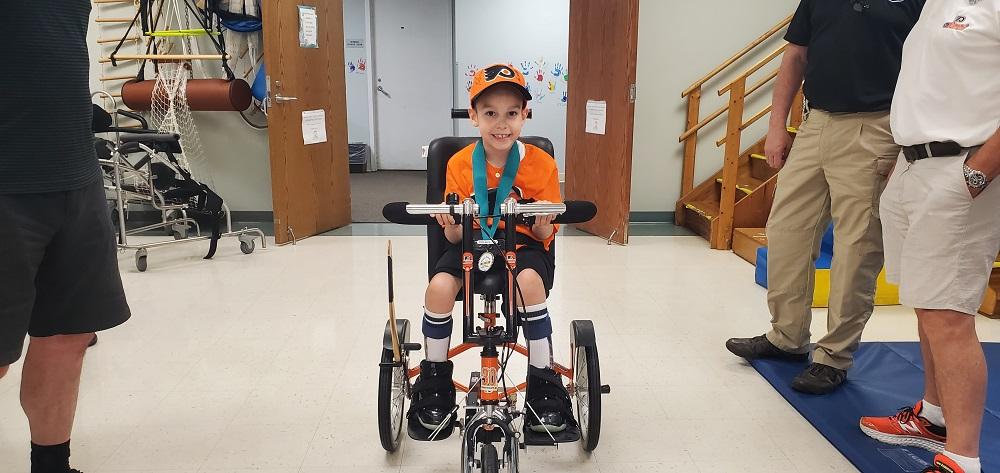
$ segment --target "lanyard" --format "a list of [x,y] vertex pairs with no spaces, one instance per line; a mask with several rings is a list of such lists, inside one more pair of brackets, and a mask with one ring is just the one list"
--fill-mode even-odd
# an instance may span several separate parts
[[517,173],[521,156],[519,143],[515,142],[509,153],[504,172],[496,192],[496,197],[493,210],[488,216],[493,217],[493,225],[488,225],[488,217],[482,215],[483,210],[488,209],[487,169],[485,153],[482,140],[478,140],[472,156],[475,199],[480,209],[480,225],[484,239],[493,240],[500,223],[500,207],[513,188],[514,179]]

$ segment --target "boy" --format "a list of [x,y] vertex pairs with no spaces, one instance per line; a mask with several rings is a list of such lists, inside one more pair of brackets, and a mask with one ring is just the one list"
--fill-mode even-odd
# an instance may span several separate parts
[[[496,64],[476,72],[470,92],[470,119],[480,132],[482,139],[458,152],[448,162],[446,194],[455,193],[462,199],[494,192],[500,202],[513,193],[517,199],[533,199],[537,202],[560,202],[561,198],[556,161],[541,149],[517,141],[528,114],[527,103],[531,99],[523,74],[511,65]],[[538,216],[533,226],[519,225],[516,276],[521,300],[516,301],[528,342],[529,360],[526,402],[530,404],[526,420],[528,428],[535,432],[561,434],[559,441],[574,441],[579,436],[572,417],[570,398],[558,374],[552,370],[551,323],[546,306],[547,292],[552,283],[553,271],[547,253],[558,227],[552,224],[554,215]],[[425,339],[426,358],[421,364],[421,374],[413,387],[413,402],[407,417],[411,438],[429,440],[440,425],[446,424],[433,439],[439,440],[450,436],[456,394],[452,379],[453,364],[447,358],[453,324],[452,313],[457,293],[462,289],[461,247],[462,228],[450,214],[434,215],[451,246],[440,259],[425,294],[425,311],[422,328]],[[476,229],[484,234],[502,228],[498,220],[488,229]],[[483,197],[481,207],[488,201]]]

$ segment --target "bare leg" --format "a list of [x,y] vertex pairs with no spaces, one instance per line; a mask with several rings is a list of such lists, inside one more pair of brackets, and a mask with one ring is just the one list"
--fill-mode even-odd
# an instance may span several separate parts
[[917,316],[927,338],[934,363],[935,381],[948,427],[947,451],[967,457],[978,457],[982,419],[984,414],[987,374],[984,354],[976,332],[974,316],[950,310],[933,310],[917,309]]
[[28,418],[32,442],[38,445],[57,445],[70,440],[77,403],[82,365],[87,345],[92,338],[92,333],[76,335],[63,335],[41,338],[32,337],[28,349],[23,370],[20,395],[22,407]]
[[930,344],[925,332],[924,325],[918,317],[918,327],[921,351],[924,364],[925,378],[925,389],[924,400],[936,406],[942,406],[942,402],[939,395],[935,375],[935,363],[930,348]]

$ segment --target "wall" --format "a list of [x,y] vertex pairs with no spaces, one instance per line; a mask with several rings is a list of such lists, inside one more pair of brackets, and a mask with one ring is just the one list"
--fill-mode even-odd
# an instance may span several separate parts
[[[271,211],[272,205],[268,136],[266,130],[255,130],[246,125],[236,112],[194,112],[194,120],[204,152],[205,159],[192,165],[194,173],[222,196],[233,211]],[[96,41],[100,38],[121,37],[129,24],[96,24],[93,19],[99,17],[132,17],[135,13],[135,8],[131,3],[95,5],[92,11],[88,39],[91,58],[91,91],[108,90],[118,94],[121,82],[100,81],[101,76],[134,74],[137,68],[133,65],[116,68],[99,64],[98,59],[109,55],[114,47],[114,43],[98,45]],[[203,62],[206,73],[221,77],[221,68],[217,62]],[[242,76],[247,66],[247,55],[242,62],[232,66],[235,73]],[[126,46],[122,52],[137,53],[135,46]],[[200,46],[205,54],[212,51],[208,44]],[[233,41],[232,46],[243,50],[242,42]],[[150,68],[146,78],[153,78]],[[253,77],[249,77],[247,81],[252,83]]]
[[[793,11],[798,0],[715,0],[698,2],[682,1],[646,0],[640,1],[637,67],[637,96],[634,137],[632,211],[672,211],[679,194],[683,147],[675,139],[684,130],[686,105],[679,95],[687,86]],[[454,102],[461,107],[467,103],[466,72],[469,64],[483,65],[497,61],[520,63],[546,58],[546,83],[556,63],[566,65],[568,32],[568,0],[512,0],[510,8],[496,9],[496,4],[482,0],[457,0],[456,5],[456,80],[459,85]],[[196,118],[207,158],[205,167],[217,189],[234,210],[268,211],[272,208],[267,133],[246,128],[237,114],[225,113],[199,113]],[[548,136],[554,141],[561,168],[564,162],[565,108],[558,102],[565,84],[557,81],[556,92],[533,104],[536,116],[525,127],[526,133]],[[712,144],[724,131],[717,126],[703,134],[697,183],[721,167],[721,152]],[[501,48],[491,35],[481,34],[484,11],[495,24],[517,24],[517,30],[533,36],[518,35]],[[367,114],[367,106],[358,111],[359,95],[349,94],[349,133],[351,141],[367,141],[367,118],[354,118],[355,112]],[[99,56],[106,56],[112,48],[96,46],[95,40],[110,33],[101,33],[91,22],[92,90],[100,90],[102,72],[96,61]],[[707,84],[702,116],[724,103],[714,92],[725,82],[721,78]],[[748,107],[747,117],[767,103],[766,93]],[[350,15],[363,0],[345,0],[345,13]],[[457,130],[462,136],[476,133],[467,122],[461,122]],[[104,16],[131,16],[122,14],[131,4],[126,3]],[[349,75],[349,91],[365,75]],[[763,136],[760,126],[748,136]],[[749,57],[742,65],[750,65],[757,59]],[[781,43],[773,42],[767,51]]]
[[360,40],[364,42],[363,47],[347,47],[345,42],[345,64],[348,129],[348,141],[352,143],[360,142],[368,144],[370,135],[369,114],[369,92],[368,75],[370,66],[367,62],[368,52],[368,45],[366,37],[366,23],[367,19],[366,0],[344,0],[344,28],[345,40]]
[[[684,147],[676,139],[685,129],[686,101],[680,98],[680,93],[693,83],[795,10],[799,0],[724,0],[682,1],[641,0],[639,12],[637,71],[637,97],[635,114],[631,208],[633,212],[672,212],[679,194]],[[708,127],[700,133],[699,160],[695,181],[696,185],[720,168],[722,152],[713,142],[724,135],[724,115],[718,125]],[[725,103],[726,97],[719,97],[715,92],[729,81],[730,75],[712,81],[705,85],[701,110],[704,117]],[[779,37],[763,48],[763,54],[743,59],[737,73],[741,72],[782,44]],[[761,90],[756,100],[748,103],[746,117],[750,117],[769,103],[769,93]],[[766,117],[747,132],[747,137],[763,137],[766,130]],[[765,75],[779,64],[780,58],[759,73]]]
[[[559,169],[564,169],[566,106],[564,100],[570,72],[567,67],[569,26],[569,0],[511,0],[503,2],[502,8],[493,0],[456,0],[455,5],[455,84],[455,108],[468,107],[468,90],[473,69],[496,63],[511,63],[525,73],[534,100],[529,105],[533,110],[533,117],[524,127],[524,134],[548,137],[554,143]],[[476,136],[479,132],[467,121],[460,121],[457,132],[462,136]]]

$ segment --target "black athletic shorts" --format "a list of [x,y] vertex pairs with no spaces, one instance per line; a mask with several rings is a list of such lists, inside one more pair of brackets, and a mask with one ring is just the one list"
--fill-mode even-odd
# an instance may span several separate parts
[[[554,274],[554,266],[547,251],[537,242],[532,242],[516,250],[517,264],[514,274],[518,274],[525,269],[532,269],[541,277],[547,295],[553,284]],[[464,277],[462,266],[462,252],[461,245],[454,245],[450,244],[445,252],[435,265],[434,274],[444,272],[452,275],[460,279]],[[495,268],[504,265],[503,260],[498,258],[494,264]]]
[[26,334],[38,337],[96,332],[122,324],[131,316],[118,270],[115,236],[102,182],[98,181],[78,190],[35,194],[0,194],[0,366],[9,365],[20,358]]

